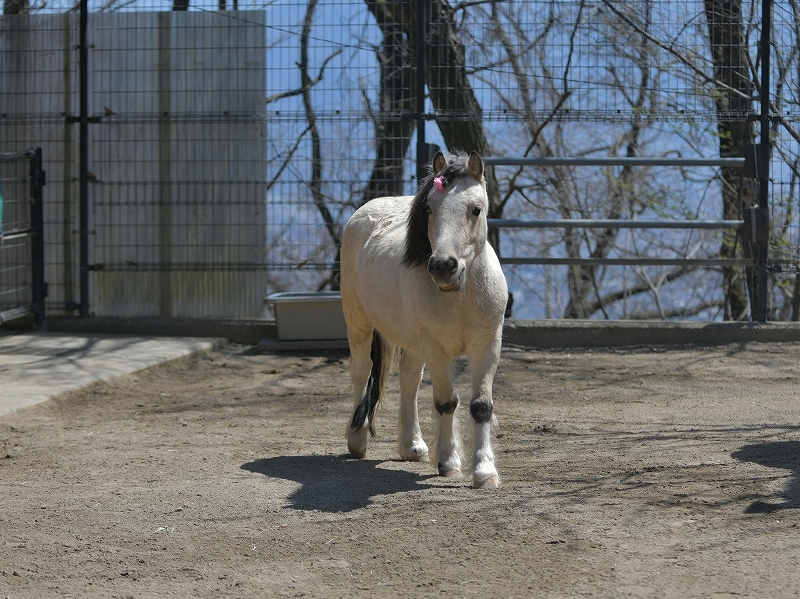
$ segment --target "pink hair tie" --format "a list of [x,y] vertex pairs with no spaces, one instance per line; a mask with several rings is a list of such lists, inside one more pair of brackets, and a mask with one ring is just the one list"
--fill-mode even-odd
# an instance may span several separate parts
[[435,178],[433,180],[436,189],[440,192],[444,191],[445,183],[446,185],[445,180],[443,176],[439,176]]

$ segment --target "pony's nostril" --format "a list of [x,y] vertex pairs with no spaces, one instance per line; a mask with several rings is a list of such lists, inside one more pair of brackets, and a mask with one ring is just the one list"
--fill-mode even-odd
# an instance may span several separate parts
[[458,263],[457,259],[453,257],[443,258],[438,258],[431,256],[428,263],[428,271],[432,274],[436,274],[441,276],[454,274],[458,267]]

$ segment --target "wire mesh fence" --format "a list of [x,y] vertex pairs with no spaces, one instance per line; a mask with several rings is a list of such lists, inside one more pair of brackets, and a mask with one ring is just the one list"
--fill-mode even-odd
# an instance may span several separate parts
[[[71,6],[30,4],[29,14],[0,18],[0,144],[43,145],[49,174],[46,217],[48,309],[55,314],[76,311],[80,269],[89,268],[92,312],[112,315],[249,316],[261,314],[261,300],[268,292],[335,288],[339,245],[344,223],[359,205],[377,196],[414,193],[420,169],[434,147],[475,149],[485,156],[697,158],[741,155],[760,138],[763,3],[693,1],[524,1],[452,4],[443,0],[277,0],[269,3],[237,2],[237,10],[220,10],[220,3],[143,1],[89,4],[89,264],[80,264],[77,17]],[[740,219],[749,207],[759,205],[758,183],[735,168],[704,166],[496,166],[486,167],[492,218],[547,219]],[[732,287],[753,285],[741,267],[730,273],[720,266],[505,265],[518,317],[739,318]],[[799,264],[800,230],[797,211],[798,135],[798,6],[788,0],[772,2],[771,158],[770,318],[789,318],[798,310],[793,278]],[[745,240],[722,229],[668,230],[594,229],[494,230],[491,240],[503,259],[746,258]]]

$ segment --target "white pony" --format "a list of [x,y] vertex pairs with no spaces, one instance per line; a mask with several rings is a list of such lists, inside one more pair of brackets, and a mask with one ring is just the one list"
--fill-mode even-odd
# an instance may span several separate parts
[[374,198],[352,215],[344,231],[341,250],[341,292],[351,354],[350,367],[355,404],[347,432],[348,449],[355,458],[366,455],[368,431],[374,435],[375,410],[388,380],[396,349],[400,347],[400,400],[397,447],[402,460],[428,461],[428,447],[421,436],[416,397],[425,364],[432,380],[437,432],[431,456],[441,476],[461,477],[462,457],[453,418],[460,399],[452,387],[452,360],[467,355],[472,377],[471,415],[474,421],[472,466],[473,484],[479,488],[497,488],[500,483],[489,438],[493,417],[492,383],[498,365],[508,289],[499,261],[487,238],[487,196],[482,157],[457,153],[448,160],[440,151],[433,157],[431,175],[424,180],[416,196]]

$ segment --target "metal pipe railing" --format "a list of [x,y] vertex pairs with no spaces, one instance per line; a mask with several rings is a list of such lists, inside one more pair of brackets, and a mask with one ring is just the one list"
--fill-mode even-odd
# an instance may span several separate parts
[[[739,168],[745,166],[745,157],[713,158],[587,157],[486,157],[483,163],[495,166],[535,166],[544,167],[567,166],[605,166],[730,167]],[[564,229],[581,228],[624,229],[728,229],[737,230],[744,228],[744,220],[692,220],[676,221],[613,219],[536,219],[530,220],[508,219],[488,219],[488,226],[498,228],[537,229],[560,228]],[[680,265],[706,267],[737,266],[755,266],[754,260],[745,258],[729,259],[702,258],[696,259],[682,258],[561,258],[503,257],[500,262],[507,265],[541,265],[562,266],[585,265],[620,266],[676,266]]]
[[538,219],[530,220],[508,219],[488,219],[488,226],[499,228],[592,228],[615,229],[741,229],[744,225],[744,220],[711,220],[667,221],[645,220],[595,219]]
[[698,259],[680,258],[670,259],[644,258],[527,258],[501,257],[500,262],[506,265],[536,265],[559,266],[588,265],[617,266],[690,266],[709,267],[732,266],[754,266],[754,261],[750,259],[724,259],[702,258]]
[[486,165],[509,166],[540,166],[544,167],[563,166],[646,166],[653,167],[657,166],[706,167],[743,167],[745,163],[745,157],[707,158],[621,157],[485,157],[483,160]]

